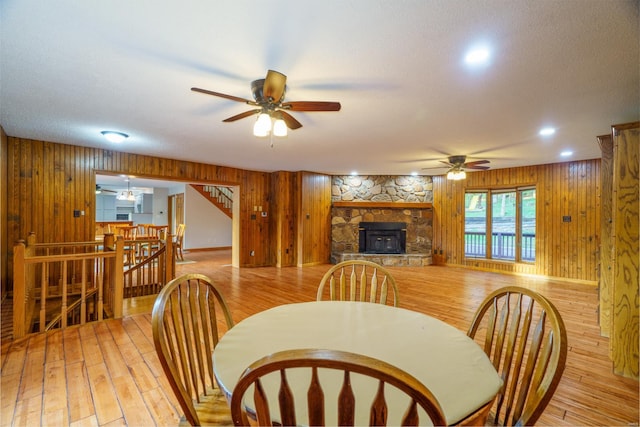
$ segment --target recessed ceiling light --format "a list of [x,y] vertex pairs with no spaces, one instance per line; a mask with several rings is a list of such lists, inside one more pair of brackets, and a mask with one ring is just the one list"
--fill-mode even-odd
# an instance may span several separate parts
[[483,65],[488,63],[489,58],[490,54],[487,48],[481,47],[483,48],[475,48],[469,51],[465,56],[465,62],[469,65]]
[[130,136],[124,133],[115,131],[108,131],[104,130],[106,131],[101,131],[101,134],[109,141],[115,143],[119,143],[123,141]]
[[563,151],[559,154],[563,157],[567,157],[573,155],[573,151],[567,150]]
[[411,176],[417,176],[418,174],[418,172],[414,172],[416,171],[412,172],[411,171]]
[[539,132],[539,135],[544,136],[549,136],[555,134],[556,131],[555,128],[551,127],[544,127],[546,128],[542,128]]
[[351,174],[351,176],[357,176],[358,174],[358,172],[356,171],[352,171]]

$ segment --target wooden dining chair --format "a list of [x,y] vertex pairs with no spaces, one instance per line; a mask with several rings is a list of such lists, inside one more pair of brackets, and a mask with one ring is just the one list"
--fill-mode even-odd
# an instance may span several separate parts
[[186,226],[185,224],[178,224],[176,231],[176,235],[174,236],[174,240],[173,244],[175,245],[176,249],[177,257],[182,261],[184,261],[183,250],[184,234]]
[[184,413],[182,421],[194,425],[231,425],[229,406],[223,393],[217,386],[214,379],[212,361],[212,353],[219,340],[222,331],[220,326],[226,326],[226,330],[232,328],[234,324],[228,307],[223,296],[213,282],[206,276],[199,274],[186,274],[172,280],[166,284],[156,298],[152,313],[152,330],[154,343],[160,362],[175,395]]
[[[356,413],[368,414],[369,425],[418,425],[420,418],[419,407],[423,409],[434,425],[445,425],[446,421],[440,405],[428,388],[415,378],[401,369],[380,360],[363,355],[335,350],[307,349],[294,349],[274,353],[264,357],[253,363],[244,371],[233,390],[231,401],[231,413],[235,425],[249,425],[270,426],[274,425],[293,426],[300,425],[319,426],[330,425],[353,426],[356,422]],[[387,401],[393,393],[394,398],[406,403],[406,411],[402,414],[388,414]],[[300,370],[307,370],[308,387],[293,387],[290,378],[298,374]],[[328,383],[338,378],[339,392],[336,400],[325,399]],[[352,385],[360,381],[360,377],[371,377],[371,389],[367,389],[368,395],[359,388],[355,394]],[[298,419],[296,415],[296,400],[306,403],[308,420]],[[337,405],[336,419],[325,419],[325,404]],[[338,371],[338,377],[324,377],[324,371]],[[387,419],[389,415],[399,417],[391,422]],[[267,378],[272,372],[276,375],[271,381]],[[302,391],[297,396],[293,389]],[[253,393],[247,391],[253,385]]]
[[488,421],[494,425],[531,425],[535,423],[549,402],[558,385],[565,367],[567,355],[567,335],[564,323],[558,311],[552,303],[539,293],[525,288],[512,286],[499,289],[488,295],[476,312],[467,334],[482,346],[503,380],[503,386],[495,400]]
[[124,261],[125,265],[131,266],[136,263],[136,251],[137,249],[135,243],[131,242],[136,239],[137,233],[137,226],[127,225],[110,225],[109,228],[116,238],[122,238],[125,242],[124,249],[125,259]]
[[[357,301],[377,303],[398,306],[399,300],[399,294],[395,280],[389,271],[384,267],[374,262],[362,260],[348,260],[334,265],[325,273],[320,282],[317,294],[317,301],[326,300]],[[393,299],[387,297],[390,291]]]

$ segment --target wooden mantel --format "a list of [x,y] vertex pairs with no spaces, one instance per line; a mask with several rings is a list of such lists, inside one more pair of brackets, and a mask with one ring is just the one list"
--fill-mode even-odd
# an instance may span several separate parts
[[374,202],[352,201],[337,201],[332,203],[332,207],[369,208],[375,208],[398,209],[432,209],[432,203],[428,203],[416,202],[413,203],[409,202]]

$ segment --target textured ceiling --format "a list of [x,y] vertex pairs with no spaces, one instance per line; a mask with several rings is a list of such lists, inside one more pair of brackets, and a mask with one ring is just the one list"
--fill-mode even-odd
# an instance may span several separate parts
[[[373,174],[444,173],[447,169],[432,169],[449,155],[467,154],[470,160],[489,158],[492,169],[601,157],[595,136],[610,133],[610,125],[639,120],[640,88],[639,1],[608,0],[437,0],[267,1],[57,1],[3,0],[0,4],[0,122],[8,135],[264,171],[312,171],[333,174]],[[299,112],[291,114],[304,126],[283,139],[252,137],[253,117],[226,124],[221,120],[252,108],[234,101],[189,91],[193,86],[251,99],[250,81],[264,77],[269,68],[288,75],[286,101],[340,101],[340,112]],[[489,48],[488,63],[472,69],[464,64],[465,51],[479,43]],[[102,139],[100,130],[118,130],[131,136],[117,146]],[[557,128],[555,135],[544,138],[537,134],[543,125]],[[559,157],[562,150],[574,151],[570,158]]]

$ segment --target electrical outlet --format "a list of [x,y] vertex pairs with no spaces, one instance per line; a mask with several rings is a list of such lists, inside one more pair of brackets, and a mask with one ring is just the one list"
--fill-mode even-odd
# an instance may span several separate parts
[[253,251],[250,251],[250,256],[253,256],[251,257],[255,256],[255,251],[251,250]]

